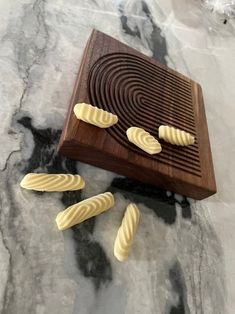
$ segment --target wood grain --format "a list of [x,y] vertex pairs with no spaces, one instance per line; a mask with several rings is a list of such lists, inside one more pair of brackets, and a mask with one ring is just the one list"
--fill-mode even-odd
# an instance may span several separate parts
[[[67,157],[89,163],[141,181],[159,186],[197,199],[201,199],[216,193],[216,187],[202,92],[200,85],[186,77],[110,37],[100,32],[94,30],[91,35],[86,47],[75,85],[59,146],[59,152]],[[194,135],[196,139],[195,144],[187,147],[177,147],[160,140],[162,147],[162,153],[155,155],[149,155],[129,142],[126,136],[126,130],[132,126],[143,128],[158,139],[158,127],[163,124],[182,129]],[[77,102],[86,102],[118,115],[119,121],[116,125],[104,130],[77,120],[72,110]]]

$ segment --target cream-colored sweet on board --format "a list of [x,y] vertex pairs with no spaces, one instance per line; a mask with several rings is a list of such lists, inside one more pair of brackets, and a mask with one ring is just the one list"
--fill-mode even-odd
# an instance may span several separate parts
[[162,149],[160,144],[152,135],[143,129],[141,128],[135,127],[131,127],[127,129],[126,133],[129,141],[131,142],[146,152],[150,154],[155,154],[160,153]]
[[162,125],[159,128],[159,138],[163,139],[165,141],[170,143],[174,145],[181,146],[186,146],[194,144],[195,140],[194,136],[189,133],[179,129],[177,129],[173,127]]
[[77,104],[76,104],[73,110],[77,118],[85,122],[96,126],[100,128],[107,128],[117,123],[119,118],[115,115],[102,109],[100,109],[96,107],[89,104],[83,103],[79,103]]
[[122,262],[123,261],[127,259],[130,248],[133,242],[134,236],[136,232],[137,227],[139,223],[140,213],[138,208],[134,203],[130,203],[127,207],[120,227],[117,234],[114,245],[114,254],[117,259]]
[[82,189],[85,187],[85,182],[81,176],[80,175],[64,174],[58,174],[36,173],[30,173],[26,175],[25,175],[20,184],[21,187],[32,190],[41,191],[53,192],[57,191],[61,192],[62,191],[70,191]]
[[56,218],[56,222],[59,230],[64,230],[69,228],[84,221],[105,211],[109,209],[114,206],[114,198],[111,192],[105,192],[107,193],[100,194],[87,199],[73,205],[69,207],[63,211],[59,213]]

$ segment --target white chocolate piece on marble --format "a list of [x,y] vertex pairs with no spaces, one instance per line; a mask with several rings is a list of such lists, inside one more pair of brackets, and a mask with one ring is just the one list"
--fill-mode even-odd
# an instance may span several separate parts
[[186,146],[194,144],[195,140],[194,136],[189,133],[179,129],[177,129],[173,127],[162,125],[159,128],[159,138],[163,139],[165,141],[174,145],[181,146]]
[[133,242],[134,236],[136,232],[137,227],[139,223],[140,213],[138,207],[133,203],[132,203],[128,205],[126,210],[120,227],[117,234],[114,245],[114,254],[117,259],[122,262],[123,261],[127,259],[129,252],[131,246]]
[[96,126],[100,128],[107,128],[117,123],[118,119],[117,115],[115,115],[102,109],[100,109],[96,107],[89,104],[83,103],[79,103],[77,104],[76,104],[73,110],[77,118],[85,122]]
[[20,186],[26,189],[34,190],[39,191],[55,192],[56,191],[60,192],[65,191],[71,191],[83,189],[85,186],[85,182],[81,176],[80,175],[64,174],[57,174],[37,173],[30,173],[26,175],[25,175],[20,184]]
[[160,144],[152,135],[143,129],[141,128],[135,127],[131,127],[127,129],[126,133],[129,141],[131,142],[146,152],[150,154],[155,154],[160,153],[162,149]]
[[111,192],[105,192],[107,193],[100,194],[87,199],[73,205],[69,207],[63,211],[59,213],[56,218],[56,222],[59,230],[64,230],[69,228],[84,221],[105,211],[109,209],[114,206],[114,198]]

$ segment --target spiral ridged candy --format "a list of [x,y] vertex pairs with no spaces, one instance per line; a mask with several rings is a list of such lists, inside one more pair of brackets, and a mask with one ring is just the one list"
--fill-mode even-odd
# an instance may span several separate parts
[[77,118],[85,122],[96,126],[100,128],[107,128],[117,123],[119,118],[115,115],[102,109],[100,109],[89,104],[83,103],[77,103],[74,108],[74,112]]
[[140,213],[138,207],[133,203],[132,203],[128,205],[126,210],[120,227],[117,234],[114,246],[114,254],[116,258],[120,261],[123,261],[127,259],[130,248],[133,242],[133,240],[139,221]]
[[59,230],[64,230],[69,228],[84,221],[85,220],[97,215],[111,208],[114,204],[114,198],[111,192],[105,192],[107,193],[100,194],[82,201],[71,206],[66,209],[58,214],[56,218],[56,222]]
[[159,138],[163,139],[165,141],[170,143],[174,145],[181,146],[186,146],[194,144],[195,140],[194,136],[189,133],[179,129],[176,129],[176,128],[163,125],[162,124],[159,128]]
[[28,173],[30,174],[25,175],[20,184],[23,188],[32,190],[52,192],[57,191],[70,191],[77,190],[81,189],[85,187],[85,182],[83,179],[80,175],[64,174],[58,174],[36,173]]
[[146,152],[150,154],[153,154],[160,153],[162,149],[160,143],[149,133],[143,129],[141,128],[135,127],[131,127],[127,129],[126,133],[129,141],[131,142]]

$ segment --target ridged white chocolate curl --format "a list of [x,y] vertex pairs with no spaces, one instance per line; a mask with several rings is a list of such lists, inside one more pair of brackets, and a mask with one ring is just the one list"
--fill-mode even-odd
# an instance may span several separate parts
[[129,141],[131,142],[146,152],[150,154],[155,154],[160,153],[162,149],[160,143],[149,133],[143,129],[141,128],[135,127],[131,127],[127,129],[126,133]]
[[64,191],[70,191],[77,190],[81,189],[85,187],[85,182],[81,176],[80,175],[64,174],[57,174],[37,173],[28,173],[22,180],[20,184],[23,188],[32,190],[52,192],[59,191],[59,192]]
[[182,130],[176,129],[177,128],[161,125],[159,128],[159,138],[163,139],[165,141],[170,143],[174,145],[181,146],[186,146],[194,144],[195,140],[194,136],[189,133]]
[[132,203],[128,205],[126,210],[120,227],[117,234],[114,246],[114,254],[116,258],[120,261],[123,261],[127,259],[130,248],[133,242],[133,240],[139,221],[140,213],[138,207],[133,203]]
[[117,123],[119,118],[115,115],[111,113],[98,108],[89,104],[83,103],[77,103],[74,108],[74,112],[77,118],[83,121],[96,126],[100,128],[107,128]]
[[105,211],[112,207],[114,204],[114,198],[111,192],[105,192],[107,193],[100,194],[96,196],[92,197],[78,203],[74,204],[58,214],[56,218],[56,222],[59,230],[64,230],[69,228],[84,221]]

